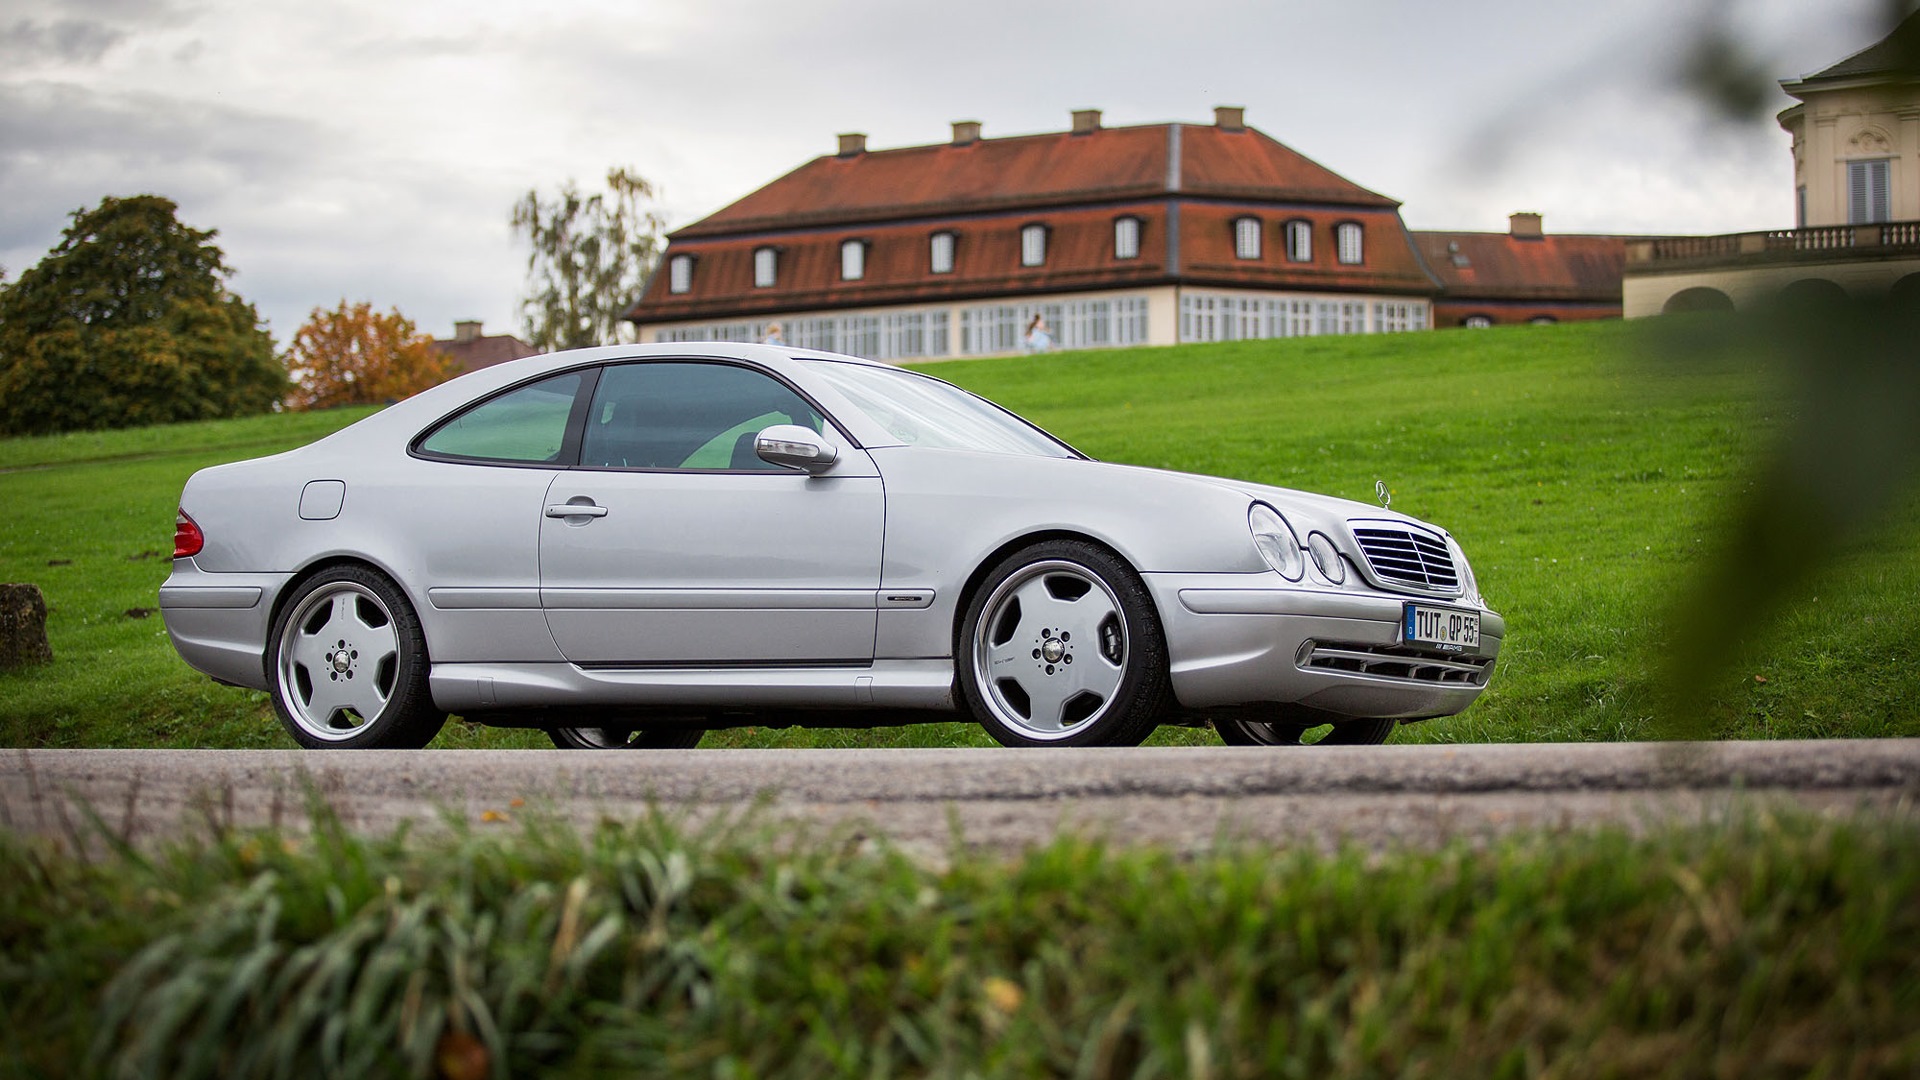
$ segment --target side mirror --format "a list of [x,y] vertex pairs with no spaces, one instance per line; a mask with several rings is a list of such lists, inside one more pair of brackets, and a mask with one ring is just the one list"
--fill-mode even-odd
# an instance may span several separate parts
[[799,425],[775,425],[760,431],[755,440],[755,453],[763,460],[775,465],[803,470],[811,475],[816,475],[824,471],[837,460],[837,447],[815,431]]

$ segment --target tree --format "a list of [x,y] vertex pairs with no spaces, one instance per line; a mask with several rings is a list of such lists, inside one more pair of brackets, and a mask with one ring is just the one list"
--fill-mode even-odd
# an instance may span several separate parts
[[648,181],[621,167],[607,173],[608,192],[584,196],[569,179],[552,202],[544,201],[537,190],[530,190],[513,206],[512,226],[531,246],[527,264],[529,295],[521,302],[528,342],[545,351],[605,344],[618,340],[624,314],[637,299],[657,260],[664,219],[643,204],[656,196]]
[[458,373],[457,362],[433,348],[431,336],[421,333],[396,309],[386,314],[375,313],[367,302],[350,305],[343,299],[335,311],[315,310],[297,332],[284,358],[294,384],[286,402],[294,409],[314,409],[353,404],[371,404],[401,399],[437,384]]
[[0,292],[0,434],[25,434],[128,426],[258,413],[274,407],[287,382],[256,310],[223,286],[230,272],[210,230],[192,229],[177,221],[175,203],[157,195],[107,198],[94,210],[77,210],[58,247]]

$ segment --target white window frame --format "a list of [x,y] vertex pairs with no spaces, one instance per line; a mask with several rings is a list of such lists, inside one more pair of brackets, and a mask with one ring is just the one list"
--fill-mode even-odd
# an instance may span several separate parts
[[955,268],[956,235],[950,231],[932,233],[929,244],[929,264],[930,272],[936,274],[951,274]]
[[1048,227],[1043,224],[1030,224],[1022,227],[1020,234],[1021,262],[1022,267],[1037,267],[1045,265],[1047,251]]
[[1295,219],[1286,223],[1284,227],[1288,260],[1292,262],[1312,262],[1312,224],[1304,219]]
[[1233,220],[1235,258],[1243,260],[1257,260],[1261,258],[1262,224],[1259,218],[1251,216],[1241,216]]
[[844,240],[840,246],[840,281],[858,281],[864,279],[866,242],[861,239]]
[[761,247],[754,250],[754,287],[759,288],[769,288],[777,285],[777,265],[778,261],[777,250],[771,247]]
[[1130,260],[1140,258],[1141,219],[1133,216],[1121,216],[1114,221],[1114,258],[1121,260]]
[[673,294],[684,294],[690,292],[692,281],[693,259],[690,255],[680,254],[672,257],[669,261],[669,291]]
[[1848,223],[1852,225],[1884,223],[1891,220],[1891,159],[1876,159],[1847,161],[1848,195]]
[[1337,225],[1335,229],[1337,258],[1339,263],[1346,265],[1358,265],[1364,262],[1364,234],[1362,226],[1356,222],[1344,222]]

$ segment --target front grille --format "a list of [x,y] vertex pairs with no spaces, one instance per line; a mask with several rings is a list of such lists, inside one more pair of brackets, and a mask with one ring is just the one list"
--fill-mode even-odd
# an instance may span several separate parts
[[1459,576],[1444,540],[1435,535],[1405,528],[1375,525],[1363,526],[1356,523],[1353,532],[1376,577],[1387,583],[1403,585],[1422,590],[1447,593],[1456,592],[1460,589]]
[[1443,657],[1430,652],[1397,646],[1337,645],[1309,642],[1300,665],[1310,670],[1331,670],[1424,683],[1484,686],[1494,662],[1492,658],[1462,657]]

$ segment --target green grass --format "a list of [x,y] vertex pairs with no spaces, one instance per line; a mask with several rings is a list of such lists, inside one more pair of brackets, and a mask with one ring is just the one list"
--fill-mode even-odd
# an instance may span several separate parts
[[[1371,502],[1376,480],[1386,479],[1396,508],[1444,525],[1460,537],[1490,603],[1508,619],[1509,636],[1489,692],[1461,717],[1402,727],[1395,741],[1617,740],[1652,736],[1661,640],[1676,592],[1715,550],[1718,530],[1787,409],[1765,358],[1709,356],[1680,361],[1654,354],[1633,324],[1594,323],[1561,327],[1306,340],[1081,354],[1054,361],[941,365],[935,372],[1019,410],[1096,457],[1291,486]],[[1920,507],[1910,498],[1896,506],[1892,525],[1848,552],[1771,626],[1726,629],[1755,639],[1739,671],[1715,676],[1708,729],[1719,738],[1920,735],[1920,645]]]
[[1913,825],[1758,813],[1634,840],[1619,832],[1548,834],[1422,853],[1228,847],[1188,856],[1067,838],[1009,861],[956,852],[936,867],[845,832],[807,835],[736,825],[691,834],[657,818],[580,833],[539,819],[410,837],[359,838],[323,816],[312,835],[220,832],[148,854],[126,849],[86,858],[0,833],[0,1075],[253,1076],[1169,1077],[1912,1076],[1920,1066],[1920,836]]
[[[1439,523],[1458,534],[1493,605],[1507,617],[1510,635],[1489,691],[1463,716],[1401,728],[1395,741],[1618,740],[1650,736],[1663,628],[1675,593],[1713,548],[1723,509],[1743,489],[1753,456],[1772,438],[1784,406],[1760,362],[1661,363],[1635,358],[1636,326],[1601,323],[1488,331],[1303,339],[941,363],[930,370],[1015,408],[1099,458],[1277,483],[1371,502],[1376,478],[1389,482],[1395,507]],[[157,617],[128,614],[155,607],[178,490],[196,467],[297,446],[364,414],[341,411],[0,442],[0,579],[37,582],[49,598],[54,664],[0,676],[0,744],[33,746],[288,746],[261,695],[213,685],[175,658]],[[1738,670],[1711,676],[1710,729],[1721,738],[1920,735],[1920,509],[1909,498],[1888,528],[1848,551],[1769,626],[1727,629],[1755,636]],[[711,734],[706,746],[986,745],[977,727],[955,724],[871,731],[744,730]],[[544,746],[543,736],[453,724],[437,746]],[[1167,728],[1157,742],[1211,742],[1210,733]]]

